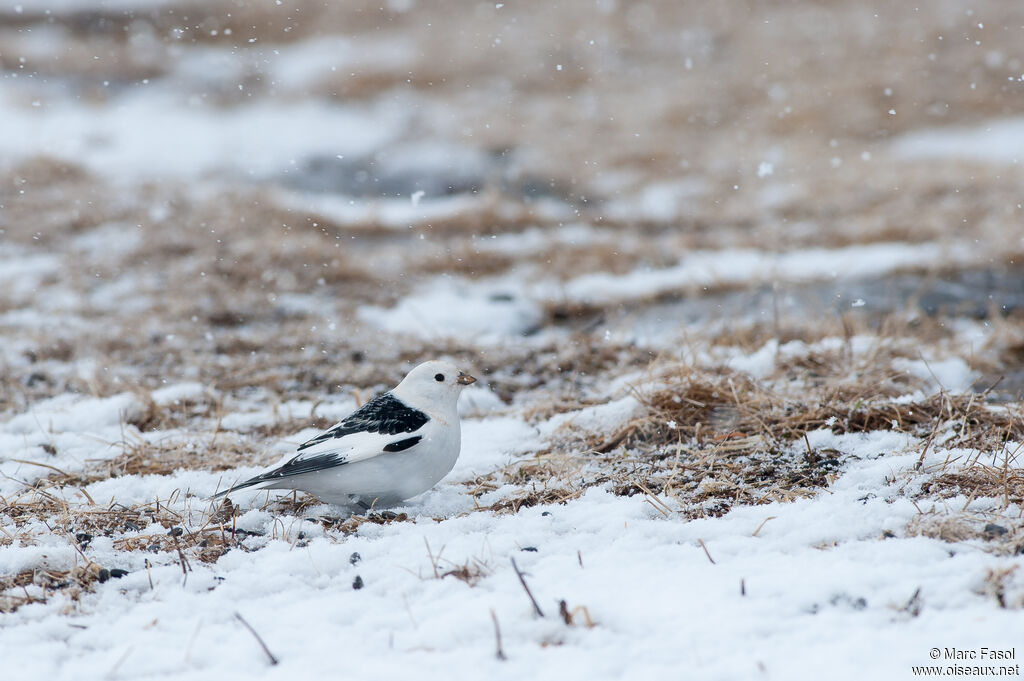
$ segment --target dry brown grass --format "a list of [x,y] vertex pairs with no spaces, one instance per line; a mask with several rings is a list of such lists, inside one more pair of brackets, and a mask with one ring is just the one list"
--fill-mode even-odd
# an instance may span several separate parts
[[[561,503],[577,497],[590,487],[604,487],[619,495],[643,495],[658,511],[692,517],[723,514],[737,504],[758,504],[813,496],[833,482],[847,456],[833,449],[812,447],[806,434],[823,428],[838,434],[893,430],[917,437],[922,462],[938,433],[944,433],[942,448],[989,451],[1009,441],[1024,441],[1024,417],[1013,411],[987,404],[986,395],[937,393],[916,401],[892,401],[893,397],[912,392],[917,385],[892,368],[892,362],[903,356],[899,344],[883,344],[866,356],[842,358],[843,350],[827,353],[813,352],[778,364],[777,377],[770,384],[727,369],[708,370],[677,364],[667,370],[663,362],[650,370],[652,388],[636,393],[646,410],[643,416],[598,432],[568,430],[535,456],[463,483],[476,498],[509,486],[516,490],[485,508],[495,512],[513,512],[533,505]],[[1004,507],[1023,503],[1024,481],[1011,455],[1001,468],[977,463],[942,472],[922,471],[930,477],[923,490],[932,498],[955,494],[1002,498]],[[535,413],[544,417],[585,404],[569,404]]]
[[990,423],[986,418],[985,427],[989,437],[983,440],[976,419],[965,418],[962,422],[966,425],[969,420],[974,421],[975,433],[969,436],[971,455],[964,461],[958,461],[955,467],[944,464],[935,471],[933,477],[922,485],[922,493],[944,499],[956,496],[966,497],[969,503],[976,498],[998,500],[1004,509],[1014,506],[1024,509],[1024,469],[1021,465],[1022,433],[1024,426],[1024,415],[1010,412],[1001,414]]
[[998,512],[981,513],[957,509],[946,508],[941,510],[930,510],[915,516],[907,526],[906,531],[907,536],[921,536],[936,539],[953,544],[969,542],[995,555],[1008,556],[1018,556],[1024,554],[1024,530],[1017,519],[1010,519]]
[[[835,366],[824,364],[812,355],[795,362],[783,362],[780,371],[798,378],[784,393],[776,392],[742,374],[727,371],[705,372],[684,366],[681,372],[667,375],[663,388],[641,396],[649,412],[650,418],[630,424],[596,449],[606,452],[617,443],[669,445],[681,438],[693,438],[699,444],[716,438],[757,436],[770,443],[799,441],[809,431],[827,427],[837,434],[878,430],[897,430],[917,435],[928,435],[937,423],[954,422],[961,425],[960,444],[970,443],[972,437],[983,438],[997,435],[1024,434],[1024,423],[1007,416],[982,414],[983,407],[976,395],[950,395],[939,393],[919,402],[893,403],[890,398],[913,391],[905,374],[881,365],[845,385],[837,379]],[[982,425],[987,429],[983,434],[976,430]]]

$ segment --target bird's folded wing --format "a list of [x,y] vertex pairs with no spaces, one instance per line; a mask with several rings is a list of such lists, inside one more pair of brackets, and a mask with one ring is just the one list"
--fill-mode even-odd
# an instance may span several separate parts
[[299,454],[259,477],[278,478],[307,473],[366,460],[384,454],[402,451],[407,451],[420,442],[422,435],[407,433],[392,435],[364,431],[322,441],[305,448]]
[[408,406],[389,392],[375,397],[340,422],[299,446],[299,451],[303,452],[323,443],[327,443],[365,432],[392,435],[403,433],[413,433],[422,428],[430,419],[426,413]]

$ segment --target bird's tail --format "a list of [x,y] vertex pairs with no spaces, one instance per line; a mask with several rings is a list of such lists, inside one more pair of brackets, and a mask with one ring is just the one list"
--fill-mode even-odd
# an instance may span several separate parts
[[258,476],[231,486],[226,489],[215,494],[208,498],[207,501],[215,501],[226,496],[230,493],[245,489],[262,489],[269,485],[270,480]]

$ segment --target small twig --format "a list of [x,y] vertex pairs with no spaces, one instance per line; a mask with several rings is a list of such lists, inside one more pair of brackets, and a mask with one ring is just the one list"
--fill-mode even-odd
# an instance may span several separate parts
[[584,567],[580,550],[578,550],[577,553],[578,562],[580,567],[582,568]]
[[[438,570],[438,562],[440,557],[440,553],[437,558],[435,558],[429,545],[428,539],[424,535],[424,541],[433,570],[435,580],[436,579],[441,579]],[[442,550],[443,553],[443,547]]]
[[494,627],[496,643],[496,656],[498,660],[505,661],[507,658],[503,651],[501,635],[499,624],[495,610],[492,608],[490,612]]
[[920,598],[921,588],[918,587],[907,602],[899,610],[907,613],[913,617],[917,617],[920,613],[922,607],[922,603]]
[[559,613],[564,623],[568,626],[572,626],[576,625],[576,616],[581,614],[584,618],[585,626],[592,629],[595,625],[586,606],[578,606],[570,610],[565,599],[559,601]]
[[752,537],[756,537],[760,531],[768,521],[776,518],[776,516],[768,516],[763,520],[751,535]]
[[741,577],[740,588],[741,596],[746,596],[745,580]]
[[595,624],[590,615],[587,607],[582,605],[574,608],[568,613],[574,620],[577,614],[582,614],[584,617],[585,624],[587,628],[593,628]]
[[538,616],[544,617],[543,613],[526,582],[523,574],[518,567],[513,557],[511,559],[512,565],[521,584],[529,598]]
[[705,544],[702,539],[698,538],[697,541],[704,551],[707,557],[712,564],[716,564],[714,560],[711,556]]
[[628,427],[626,427],[616,434],[609,440],[600,445],[593,450],[597,453],[607,453],[613,450],[627,438],[631,433],[633,429]]
[[131,653],[135,647],[130,646],[114,665],[106,674],[105,678],[109,679],[113,679],[116,672],[125,661]]
[[189,662],[190,654],[193,646],[202,626],[203,622],[201,618],[197,622],[196,627],[192,635],[189,640],[188,644],[186,648],[184,659],[187,664]]
[[669,517],[671,510],[666,504],[656,497],[652,491],[639,480],[635,480],[634,484],[644,492],[646,496],[646,501],[659,512],[663,514],[665,517]]
[[68,473],[54,466],[43,463],[11,458],[6,460],[13,462],[27,465],[31,465],[46,468],[54,471],[66,477],[70,477]]
[[[914,467],[914,471],[922,469],[924,460],[931,445],[937,433],[941,421],[937,418],[930,434],[927,439],[919,457]],[[970,403],[967,410],[969,411],[970,407]],[[973,396],[972,394],[971,400],[973,400]]]
[[244,619],[240,613],[236,611],[235,616],[253,635],[269,659],[272,665],[277,665],[279,661],[270,651],[263,640],[250,624]]
[[86,498],[91,505],[96,506],[95,502],[92,498],[84,488],[79,488],[79,492]]
[[173,539],[180,561],[183,573],[183,587],[187,582],[187,578],[188,572],[192,569],[185,556],[182,550],[178,539],[178,535],[174,532],[172,527],[171,535]]

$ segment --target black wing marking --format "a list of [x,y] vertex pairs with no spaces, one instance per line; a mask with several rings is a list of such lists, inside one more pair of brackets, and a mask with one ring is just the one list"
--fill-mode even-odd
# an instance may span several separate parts
[[214,495],[213,500],[229,493],[250,487],[266,481],[274,480],[342,465],[347,462],[347,457],[343,455],[327,453],[303,458],[297,457],[287,462],[275,469],[249,479]]
[[403,451],[412,447],[419,443],[422,439],[422,436],[416,436],[414,437],[405,439],[390,443],[383,447],[383,452],[398,452]]
[[384,435],[391,435],[414,432],[428,422],[429,418],[425,413],[407,406],[389,391],[372,399],[340,423],[306,442],[297,448],[299,452],[333,438],[340,438],[354,433],[363,432],[380,433]]
[[332,453],[325,453],[307,457],[297,457],[285,463],[272,471],[258,477],[262,479],[274,479],[292,476],[347,464],[348,456]]

